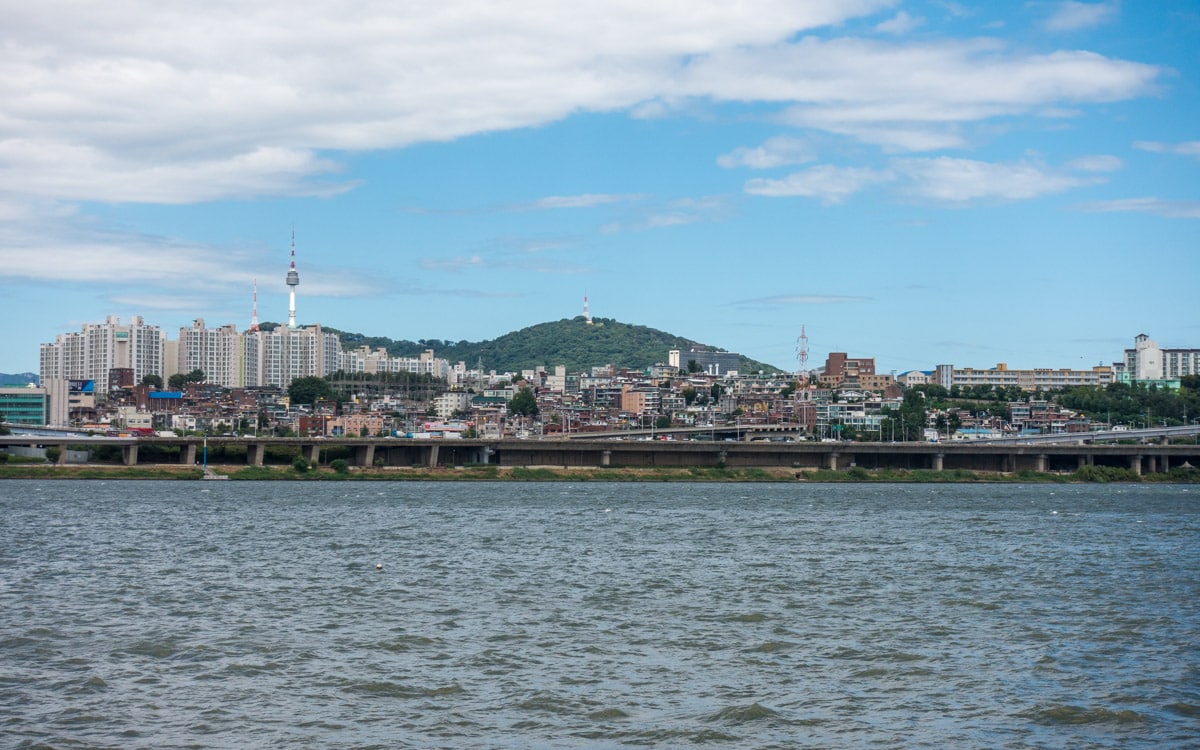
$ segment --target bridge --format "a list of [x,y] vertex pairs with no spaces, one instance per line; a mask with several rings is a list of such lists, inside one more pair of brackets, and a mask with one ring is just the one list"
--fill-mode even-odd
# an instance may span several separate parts
[[869,469],[945,470],[1071,472],[1088,465],[1127,468],[1137,473],[1164,472],[1179,466],[1200,467],[1200,444],[1147,443],[1130,439],[1131,432],[1122,432],[1122,444],[1101,444],[1083,441],[1038,443],[991,440],[952,441],[948,443],[790,442],[687,440],[535,439],[280,438],[276,437],[139,437],[135,438],[34,435],[0,436],[0,447],[60,447],[59,463],[65,463],[72,449],[89,450],[107,447],[126,465],[175,463],[189,465],[212,461],[260,466],[266,463],[287,464],[298,454],[314,464],[325,464],[337,457],[360,467],[448,467],[486,464],[511,467],[700,467],[813,469],[844,470],[857,467]]

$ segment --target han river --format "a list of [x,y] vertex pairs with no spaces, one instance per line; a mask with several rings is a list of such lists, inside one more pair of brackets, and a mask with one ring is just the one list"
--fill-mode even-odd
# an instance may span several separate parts
[[626,747],[835,748],[1168,748],[1200,746],[1200,487],[1141,485],[916,485],[39,481],[0,481],[0,745],[21,748],[594,748]]

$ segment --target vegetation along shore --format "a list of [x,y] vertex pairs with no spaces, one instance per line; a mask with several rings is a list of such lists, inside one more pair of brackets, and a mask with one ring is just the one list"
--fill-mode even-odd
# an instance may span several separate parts
[[[748,468],[693,467],[685,468],[586,468],[467,466],[452,468],[350,468],[336,461],[329,467],[301,466],[299,461],[290,466],[265,466],[221,465],[208,467],[211,476],[240,481],[497,481],[616,482],[817,482],[840,483],[867,482],[892,483],[1200,483],[1200,470],[1183,466],[1167,472],[1139,475],[1129,469],[1101,466],[1085,466],[1074,472],[1049,472],[1021,471],[1008,473],[956,470],[941,471],[851,468],[843,471]],[[161,465],[136,467],[96,464],[59,466],[40,463],[13,463],[0,465],[0,479],[200,480],[206,473],[199,468]]]

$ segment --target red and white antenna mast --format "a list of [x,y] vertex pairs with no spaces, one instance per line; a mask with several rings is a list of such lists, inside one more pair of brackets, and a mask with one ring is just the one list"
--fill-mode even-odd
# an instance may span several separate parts
[[583,300],[583,316],[587,325],[592,325],[593,323],[590,315],[589,308],[589,304],[588,297],[585,290],[585,294]]
[[801,378],[806,377],[808,373],[808,357],[809,353],[808,344],[808,339],[804,325],[803,323],[801,333],[797,340],[797,359],[799,367],[798,373]]
[[257,281],[255,277],[253,280],[253,301],[252,318],[250,326],[250,331],[259,331],[259,325],[257,309]]

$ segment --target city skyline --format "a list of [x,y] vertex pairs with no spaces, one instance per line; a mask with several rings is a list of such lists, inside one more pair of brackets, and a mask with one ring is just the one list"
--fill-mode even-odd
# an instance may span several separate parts
[[659,329],[791,370],[803,324],[813,362],[835,351],[876,358],[883,370],[928,369],[936,365],[1082,368],[1113,364],[1139,332],[1167,347],[1195,348],[1200,327],[1189,300],[1200,277],[1200,106],[1200,8],[1179,3],[1039,2],[995,9],[992,4],[868,0],[798,3],[765,1],[740,4],[602,3],[572,7],[452,3],[406,16],[367,6],[355,17],[326,16],[317,5],[263,3],[252,9],[168,9],[142,2],[65,12],[53,2],[21,9],[3,31],[0,58],[0,286],[8,332],[0,344],[0,372],[38,371],[38,345],[112,315],[145,317],[171,334],[197,319],[249,329],[256,278],[258,318],[284,324],[288,315],[288,261],[295,228],[296,322],[400,339],[488,340],[528,326],[582,314],[585,293],[593,316]]

